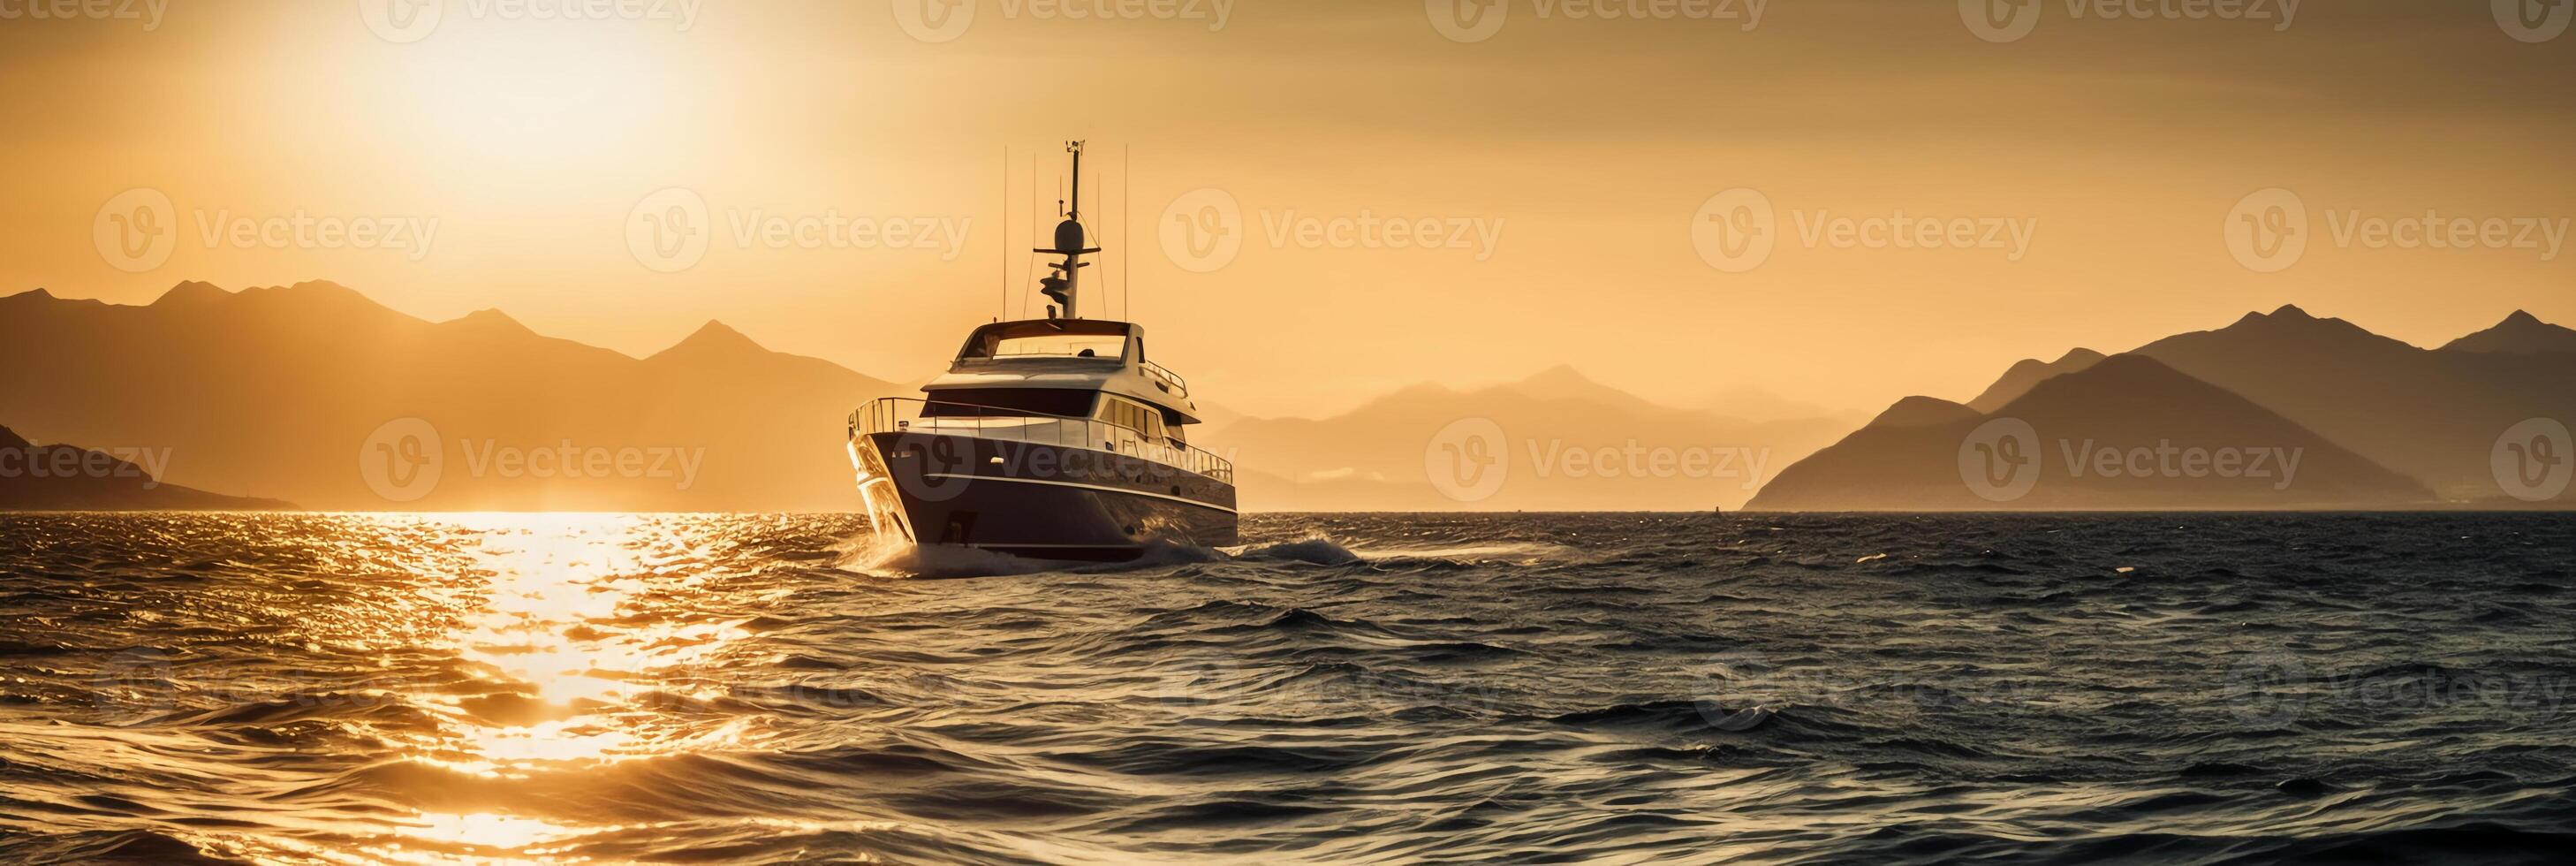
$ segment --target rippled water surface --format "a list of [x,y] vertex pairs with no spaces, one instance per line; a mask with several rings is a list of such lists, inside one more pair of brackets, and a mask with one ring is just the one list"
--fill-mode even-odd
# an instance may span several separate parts
[[2062,517],[1360,516],[1258,518],[1242,550],[1168,551],[1141,565],[1073,570],[875,548],[861,518],[822,516],[42,516],[0,518],[0,861],[518,862],[1031,861],[1824,861],[2344,859],[2386,854],[2534,863],[2576,856],[2576,520],[2547,515]]

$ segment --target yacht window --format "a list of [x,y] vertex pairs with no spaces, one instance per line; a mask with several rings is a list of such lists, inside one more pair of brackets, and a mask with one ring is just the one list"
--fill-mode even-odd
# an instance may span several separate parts
[[1165,426],[1159,410],[1121,397],[1106,396],[1098,417],[1107,424],[1136,432],[1151,440],[1165,437]]

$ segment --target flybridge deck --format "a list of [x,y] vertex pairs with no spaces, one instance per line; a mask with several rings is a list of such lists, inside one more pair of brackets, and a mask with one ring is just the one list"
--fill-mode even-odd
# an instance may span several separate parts
[[1167,421],[1175,426],[1201,422],[1184,378],[1145,357],[1144,329],[1131,323],[1105,320],[1049,319],[991,323],[972,332],[949,371],[922,388],[934,398],[950,397],[966,403],[976,402],[970,395],[995,389],[1067,389],[1100,391],[1143,402],[1172,415]]

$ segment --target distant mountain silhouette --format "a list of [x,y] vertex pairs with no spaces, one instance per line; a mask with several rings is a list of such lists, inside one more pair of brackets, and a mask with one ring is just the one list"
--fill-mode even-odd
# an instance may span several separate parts
[[[2481,501],[2502,497],[2489,460],[2500,434],[2529,418],[2576,419],[2576,365],[2566,356],[2446,349],[2428,350],[2374,334],[2342,319],[2315,317],[2292,305],[2268,314],[2252,313],[2227,328],[2168,337],[2135,350],[2195,378],[2235,392],[2377,462],[2422,481],[2447,501]],[[2472,339],[2481,344],[2522,344],[2546,338],[2552,327],[2510,319]]]
[[295,506],[279,501],[221,495],[159,482],[146,467],[109,452],[96,452],[69,445],[35,445],[7,427],[0,427],[0,511],[248,510],[284,510]]
[[1911,396],[1902,399],[1871,421],[1869,426],[1896,428],[1944,425],[1981,418],[1982,414],[1971,407],[1931,397]]
[[2524,311],[2517,310],[2496,326],[2458,339],[2442,347],[2446,351],[2525,354],[2576,353],[2576,330],[2546,323]]
[[[322,281],[233,292],[188,281],[147,307],[61,300],[39,290],[0,299],[0,364],[31,371],[0,392],[0,414],[51,439],[162,445],[188,457],[171,467],[172,480],[203,489],[254,490],[324,509],[846,510],[851,504],[851,471],[842,449],[844,418],[859,402],[896,393],[892,386],[820,360],[775,353],[716,323],[647,360],[536,333],[496,310],[436,324],[390,310],[345,287]],[[419,474],[425,430],[437,437],[435,479]]]
[[1816,404],[1785,397],[1764,389],[1748,386],[1737,386],[1720,392],[1694,404],[1694,408],[1721,416],[1756,421],[1791,420],[1834,417],[1840,414]]
[[2035,359],[2026,359],[2009,368],[2003,377],[1965,405],[1977,412],[1990,413],[2025,395],[2040,382],[2054,377],[2087,369],[2103,360],[2106,356],[2090,349],[2076,348],[2053,362],[2042,362]]
[[2122,354],[2073,372],[2039,380],[2028,393],[1988,414],[1926,398],[1911,398],[1871,425],[1785,470],[1747,506],[1752,510],[1825,511],[2328,509],[2404,507],[2424,504],[2430,494],[2410,479],[2335,445],[2272,411],[2143,356]]
[[[1556,368],[1524,381],[1464,391],[1433,385],[1410,386],[1328,419],[1243,418],[1227,426],[1216,446],[1236,457],[1246,507],[1270,510],[1447,510],[1451,509],[1606,510],[1703,510],[1740,505],[1767,475],[1829,442],[1849,425],[1833,418],[1754,422],[1659,405],[1593,381],[1570,368]],[[1430,482],[1441,455],[1437,436],[1455,422],[1487,421],[1503,436],[1493,457],[1509,460],[1503,483],[1488,496],[1461,501]],[[1658,453],[1671,455],[1668,465],[1655,466]],[[1612,466],[1593,465],[1607,455]]]

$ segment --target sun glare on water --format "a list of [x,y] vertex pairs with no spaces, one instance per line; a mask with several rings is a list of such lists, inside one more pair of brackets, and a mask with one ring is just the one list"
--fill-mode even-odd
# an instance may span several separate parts
[[[692,708],[721,693],[714,678],[738,643],[750,635],[738,620],[710,619],[708,555],[661,519],[621,515],[474,515],[456,519],[470,535],[462,548],[471,564],[456,577],[460,627],[443,642],[471,674],[466,682],[424,683],[397,696],[437,720],[431,732],[390,733],[406,762],[503,783],[537,782],[552,789],[610,764],[745,747],[748,724]],[[395,826],[402,840],[365,856],[434,862],[545,855],[549,844],[613,829],[501,811],[424,812]]]

